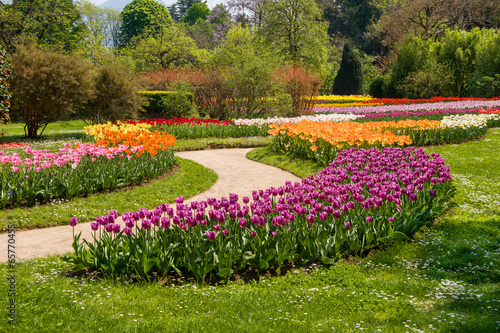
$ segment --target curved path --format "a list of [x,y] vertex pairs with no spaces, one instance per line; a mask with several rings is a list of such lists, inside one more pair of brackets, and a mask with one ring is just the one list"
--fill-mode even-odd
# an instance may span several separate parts
[[[228,149],[208,150],[176,153],[176,156],[192,160],[216,172],[219,178],[215,184],[208,190],[184,202],[199,201],[212,197],[217,198],[228,197],[230,193],[236,193],[240,196],[251,196],[253,190],[266,189],[273,186],[277,187],[283,185],[287,181],[301,181],[298,177],[280,169],[249,160],[245,156],[251,149]],[[55,227],[18,232],[15,235],[15,249],[16,259],[26,259],[55,254],[62,254],[72,251],[72,227],[68,225]],[[90,223],[80,223],[75,228],[75,234],[82,232],[82,238],[92,239]],[[4,247],[5,255],[0,255],[0,262],[7,262],[6,246],[8,239],[8,234],[1,234],[0,243]],[[117,223],[122,221],[118,218]]]

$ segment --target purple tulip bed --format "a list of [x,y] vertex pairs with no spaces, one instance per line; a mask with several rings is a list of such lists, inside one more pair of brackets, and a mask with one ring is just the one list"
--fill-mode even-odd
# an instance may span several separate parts
[[[360,149],[352,148],[340,152],[330,165],[318,173],[296,183],[288,182],[279,187],[254,191],[252,198],[243,197],[240,202],[238,194],[185,204],[182,197],[178,197],[175,204],[163,204],[152,210],[142,209],[121,214],[127,227],[116,224],[117,212],[112,210],[107,216],[99,216],[91,225],[94,235],[93,240],[81,240],[79,234],[74,237],[74,254],[64,258],[73,264],[73,271],[85,269],[101,270],[105,275],[144,279],[153,276],[166,276],[174,272],[181,276],[192,276],[200,283],[215,277],[226,278],[251,266],[260,273],[272,268],[277,269],[286,262],[298,263],[317,262],[328,265],[347,255],[364,255],[371,249],[398,240],[406,240],[427,224],[453,206],[451,199],[455,192],[449,168],[438,154],[425,154],[422,148],[385,148]],[[76,217],[70,223],[76,225]]]

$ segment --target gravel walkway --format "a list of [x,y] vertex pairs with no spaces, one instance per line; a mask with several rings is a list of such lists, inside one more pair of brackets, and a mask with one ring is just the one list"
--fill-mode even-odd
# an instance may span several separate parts
[[[190,202],[194,200],[200,201],[212,197],[217,198],[228,197],[229,193],[236,193],[240,196],[251,196],[253,190],[266,189],[273,186],[277,187],[283,185],[287,181],[301,181],[298,177],[280,169],[249,160],[245,156],[251,149],[226,149],[197,151],[176,153],[179,157],[192,160],[216,172],[219,177],[217,182],[207,191],[185,201]],[[35,257],[42,257],[54,254],[62,254],[72,251],[72,229],[69,225],[19,232],[15,234],[16,259],[27,259]],[[82,232],[82,238],[91,239],[90,223],[79,223],[75,228],[75,234]],[[7,244],[7,234],[1,234],[0,239],[0,244]],[[7,262],[7,256],[0,256],[0,262]],[[115,222],[121,222],[121,218]],[[147,207],[151,209],[155,207]]]

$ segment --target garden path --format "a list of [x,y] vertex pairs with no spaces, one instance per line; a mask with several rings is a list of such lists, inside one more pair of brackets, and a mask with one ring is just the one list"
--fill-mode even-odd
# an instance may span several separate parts
[[[247,149],[222,149],[185,152],[175,153],[179,157],[192,160],[212,170],[218,174],[218,180],[210,189],[184,202],[188,203],[195,200],[199,201],[212,197],[217,198],[228,197],[230,193],[237,193],[240,198],[244,196],[251,196],[253,190],[265,189],[273,186],[277,187],[285,184],[286,181],[301,181],[298,177],[280,169],[249,160],[245,156],[252,148]],[[26,259],[56,254],[62,254],[72,251],[72,229],[70,225],[24,231],[16,233],[15,251],[17,259]],[[82,238],[92,239],[90,225],[89,223],[79,223],[75,228],[75,234],[82,232]],[[0,235],[0,244],[7,244],[7,233]],[[6,262],[7,256],[0,256],[0,262]],[[124,224],[120,218],[115,222]],[[155,207],[147,207],[151,209]]]

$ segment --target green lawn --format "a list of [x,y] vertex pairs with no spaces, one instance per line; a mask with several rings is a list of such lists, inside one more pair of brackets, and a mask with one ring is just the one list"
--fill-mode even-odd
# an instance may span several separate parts
[[[359,332],[493,332],[500,329],[500,218],[498,212],[500,173],[498,150],[500,142],[500,129],[491,129],[484,140],[456,145],[425,148],[427,152],[439,152],[451,167],[458,190],[455,201],[461,205],[431,227],[418,234],[414,240],[372,253],[364,259],[352,258],[328,268],[311,266],[291,271],[284,277],[262,277],[259,281],[244,283],[231,282],[226,285],[199,286],[192,283],[183,283],[176,287],[158,284],[126,284],[105,279],[67,277],[63,273],[68,267],[58,256],[17,263],[15,282],[16,293],[17,325],[12,327],[7,325],[7,297],[0,308],[0,330],[12,332],[95,332],[99,331],[128,332]],[[8,265],[1,265],[2,277],[8,274]],[[0,288],[0,293],[7,295],[5,279]]]

